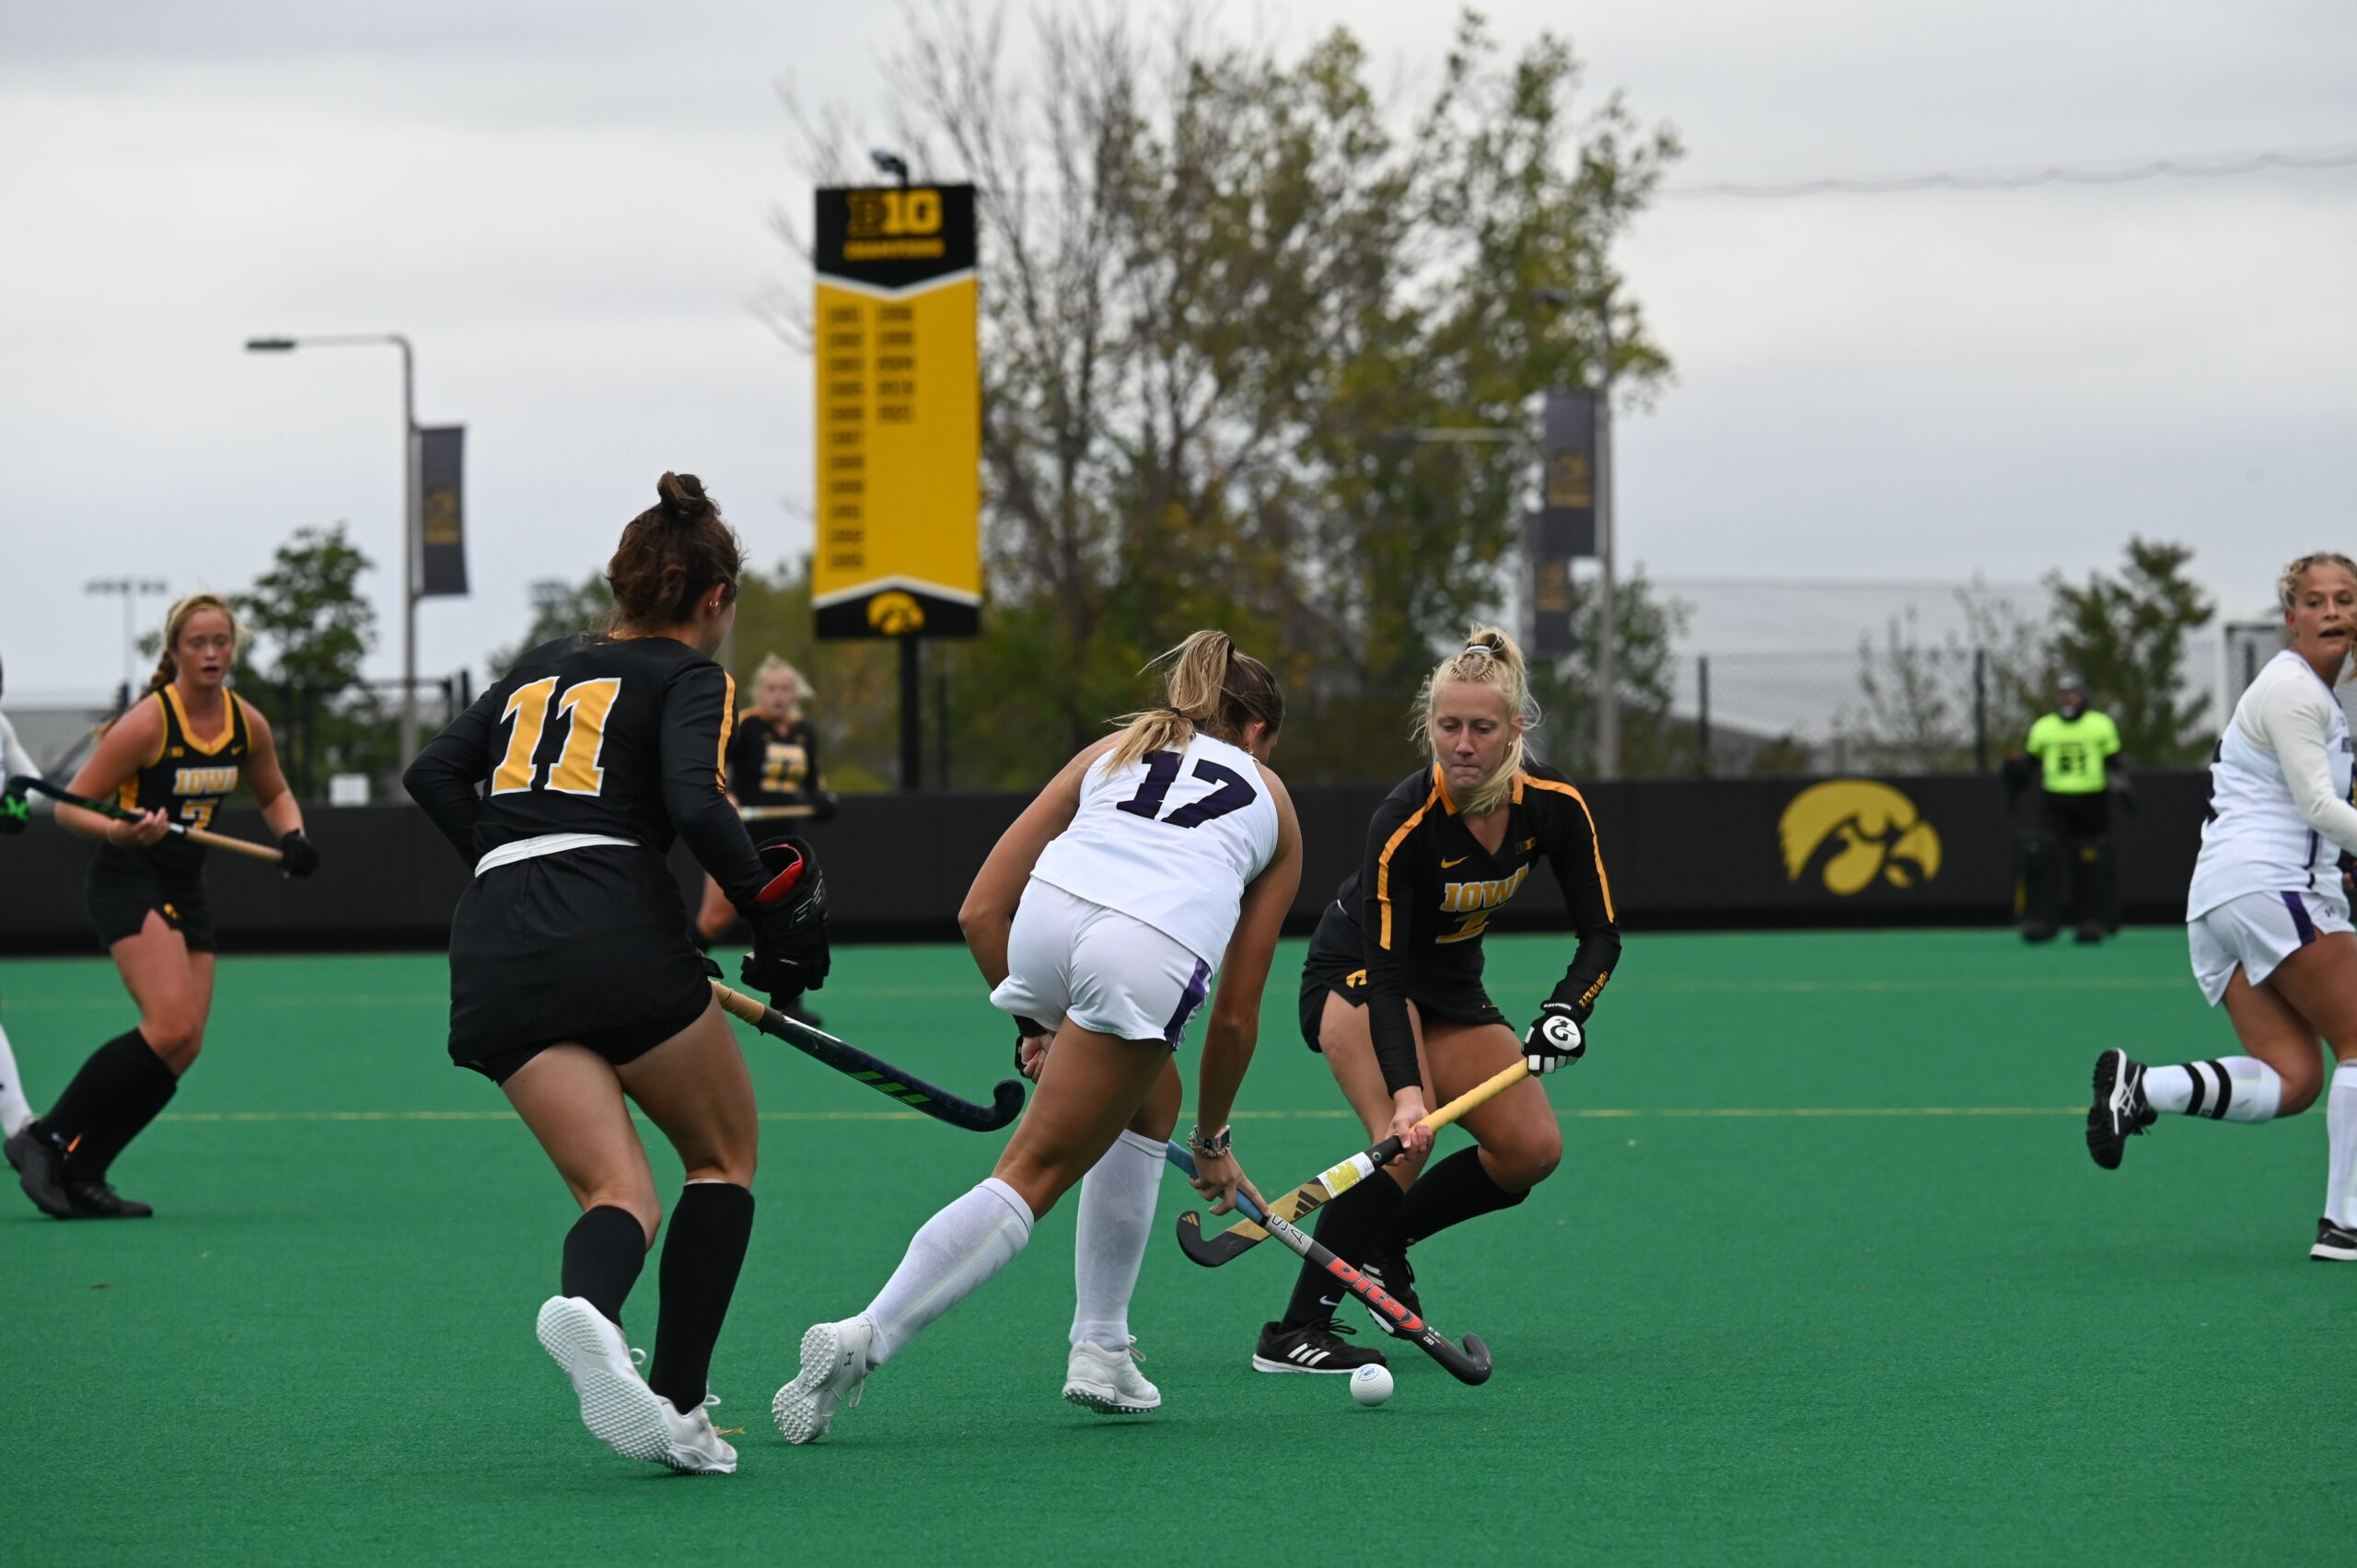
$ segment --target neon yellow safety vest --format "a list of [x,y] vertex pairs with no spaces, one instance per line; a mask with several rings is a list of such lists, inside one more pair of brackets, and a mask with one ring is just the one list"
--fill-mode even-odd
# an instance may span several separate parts
[[2029,733],[2025,750],[2040,760],[2043,769],[2042,786],[2049,793],[2066,795],[2097,794],[2107,787],[2106,760],[2121,750],[2117,726],[2107,714],[2090,709],[2073,721],[2052,712],[2036,720]]

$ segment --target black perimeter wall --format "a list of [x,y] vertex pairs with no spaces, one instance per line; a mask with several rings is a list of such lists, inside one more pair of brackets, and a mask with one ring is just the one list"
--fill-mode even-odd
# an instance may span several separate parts
[[[1644,781],[1585,785],[1620,922],[1629,930],[1997,923],[2013,917],[2015,824],[1999,783],[1986,776],[1885,779]],[[215,921],[226,951],[440,947],[469,870],[418,811],[390,807],[308,812],[308,831],[323,854],[323,872],[305,883],[287,883],[262,865],[215,853],[206,873]],[[974,870],[1027,797],[1001,793],[846,797],[840,817],[808,834],[827,869],[834,929],[846,940],[954,939],[956,911]],[[27,833],[0,841],[0,954],[96,951],[82,903],[89,846],[40,816]],[[2199,838],[2207,774],[2141,774],[2135,812],[2115,814],[2124,909],[2131,921],[2178,922]],[[1364,827],[1387,786],[1306,788],[1295,793],[1308,852],[1294,926],[1305,932],[1362,854]],[[1535,875],[1493,923],[1501,930],[1560,927],[1563,909],[1550,875]],[[227,808],[214,826],[234,836],[266,838],[258,812]],[[673,860],[692,910],[700,875],[682,851]]]

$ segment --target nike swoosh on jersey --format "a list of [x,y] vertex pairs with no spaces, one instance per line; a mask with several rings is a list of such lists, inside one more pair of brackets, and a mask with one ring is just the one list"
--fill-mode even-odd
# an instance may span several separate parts
[[1454,859],[1444,858],[1440,863],[1443,869],[1447,869],[1462,864],[1470,858],[1470,855],[1457,857]]

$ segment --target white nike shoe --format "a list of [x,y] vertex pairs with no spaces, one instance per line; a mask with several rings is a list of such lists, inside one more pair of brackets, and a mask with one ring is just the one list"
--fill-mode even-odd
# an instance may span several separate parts
[[584,1298],[551,1297],[539,1311],[537,1329],[540,1343],[566,1373],[576,1393],[583,1425],[617,1454],[691,1473],[733,1473],[736,1451],[714,1433],[702,1408],[684,1416],[646,1385],[618,1327]]
[[779,1389],[772,1402],[772,1414],[780,1432],[791,1445],[809,1444],[825,1434],[837,1410],[846,1405],[855,1408],[870,1368],[867,1356],[875,1329],[864,1317],[852,1319],[815,1325],[807,1331],[800,1344],[800,1367],[795,1377]]
[[1141,1413],[1157,1409],[1162,1401],[1159,1390],[1138,1371],[1134,1338],[1120,1351],[1109,1351],[1086,1341],[1071,1347],[1062,1397],[1065,1401],[1106,1414]]

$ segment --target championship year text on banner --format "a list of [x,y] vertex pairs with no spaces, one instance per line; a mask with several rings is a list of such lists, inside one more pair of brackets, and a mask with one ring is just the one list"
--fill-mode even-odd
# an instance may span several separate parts
[[817,546],[813,572],[813,607],[819,638],[977,636],[981,584],[980,526],[980,421],[974,192],[970,185],[820,189],[816,193],[815,309]]

